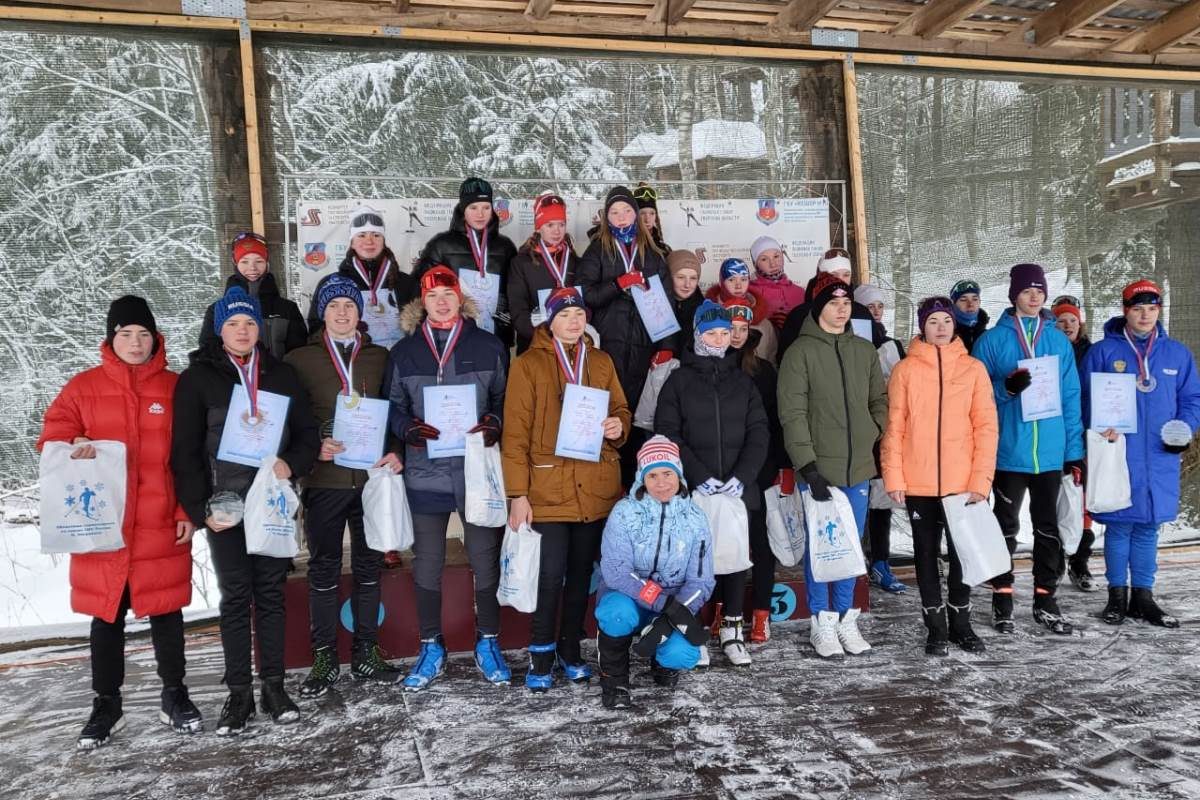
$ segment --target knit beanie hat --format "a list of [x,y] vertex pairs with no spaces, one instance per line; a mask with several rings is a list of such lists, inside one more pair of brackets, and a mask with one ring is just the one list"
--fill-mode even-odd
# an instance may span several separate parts
[[723,306],[711,300],[705,299],[697,309],[694,315],[694,332],[695,338],[699,339],[702,334],[710,330],[723,328],[727,330],[731,328],[731,320],[729,315],[725,310]]
[[459,206],[463,208],[477,202],[493,202],[494,194],[493,189],[489,182],[481,178],[475,177],[469,177],[461,183],[459,191]]
[[925,324],[929,317],[935,313],[942,312],[950,315],[952,320],[954,319],[954,302],[948,297],[938,296],[923,299],[918,308],[918,331],[923,337]]
[[950,293],[951,300],[956,303],[961,297],[967,294],[972,294],[981,295],[980,285],[975,280],[965,279],[955,283]]
[[1148,304],[1161,305],[1161,289],[1152,280],[1142,279],[1126,285],[1122,293],[1123,306],[1127,308],[1135,305]]
[[363,233],[377,233],[382,236],[386,237],[386,231],[382,212],[376,210],[366,206],[361,206],[355,209],[351,217],[350,228],[350,239],[353,240],[356,235]]
[[157,328],[155,318],[145,299],[134,295],[125,295],[112,301],[107,313],[106,326],[106,342],[111,346],[119,328],[129,325],[138,325],[148,330],[157,341]]
[[841,248],[831,248],[822,255],[818,262],[817,269],[818,273],[827,273],[842,270],[852,271],[853,269],[851,260],[847,251]]
[[749,278],[750,274],[750,268],[742,259],[736,258],[727,258],[721,263],[719,275],[721,283],[732,277],[741,276]]
[[546,312],[546,318],[545,325],[549,326],[558,313],[570,307],[583,308],[588,319],[590,319],[590,311],[585,305],[581,294],[577,288],[568,286],[559,288],[552,291],[545,302]]
[[234,285],[228,288],[223,296],[217,300],[214,306],[214,330],[219,334],[228,320],[237,315],[245,315],[251,317],[261,329],[263,325],[260,305],[258,299],[250,296],[239,286]]
[[812,305],[810,313],[814,319],[819,319],[825,306],[836,297],[850,298],[850,286],[828,271],[819,273],[813,289]]
[[679,447],[664,435],[655,435],[646,441],[637,453],[638,478],[643,484],[648,473],[656,468],[665,467],[674,470],[683,482],[684,476]]
[[752,307],[748,304],[747,297],[730,297],[724,301],[724,307],[730,318],[732,324],[733,321],[743,321],[748,324],[753,324],[754,313]]
[[637,210],[638,205],[636,200],[628,188],[624,186],[615,186],[607,193],[604,204],[605,214],[609,211],[613,204],[617,202],[623,202],[629,205],[632,209]]
[[658,193],[653,187],[644,182],[640,182],[633,191],[633,195],[636,201],[638,210],[645,208],[651,208],[657,210],[657,205]]
[[1010,286],[1008,295],[1010,302],[1015,305],[1016,299],[1024,290],[1033,288],[1040,289],[1044,294],[1047,289],[1046,279],[1043,268],[1035,263],[1022,263],[1014,266],[1010,271]]
[[567,218],[565,201],[559,196],[550,192],[538,196],[534,202],[534,230],[536,231],[549,222],[557,221],[565,223]]
[[754,240],[750,249],[751,258],[752,262],[757,262],[758,257],[763,253],[772,250],[778,250],[782,252],[782,248],[776,239],[769,236],[763,235]]
[[673,250],[667,257],[667,267],[669,272],[672,277],[682,270],[687,269],[695,271],[699,275],[701,271],[701,263],[699,258],[692,250]]
[[363,314],[363,307],[362,294],[357,285],[350,278],[335,273],[322,281],[318,287],[316,296],[317,316],[319,320],[323,320],[326,309],[329,303],[336,298],[348,298],[354,302],[360,318]]
[[234,237],[231,247],[231,257],[235,266],[243,257],[253,254],[260,256],[265,261],[269,261],[269,250],[265,238],[255,233],[249,232],[243,232]]
[[885,304],[885,298],[881,289],[875,285],[867,284],[862,284],[854,290],[853,299],[857,302],[863,305],[868,306],[874,303]]
[[443,265],[436,265],[423,274],[420,280],[420,295],[423,300],[430,291],[438,286],[452,289],[457,294],[461,303],[463,296],[458,276],[448,267]]

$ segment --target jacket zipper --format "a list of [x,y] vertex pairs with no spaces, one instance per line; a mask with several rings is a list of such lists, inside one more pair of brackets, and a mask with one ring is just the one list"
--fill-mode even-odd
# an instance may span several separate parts
[[942,472],[942,431],[943,397],[944,386],[943,381],[943,373],[941,348],[937,346],[936,350],[938,363],[939,381],[937,428],[937,493],[938,497],[942,497],[942,486],[941,482]]
[[835,335],[834,340],[835,353],[838,363],[841,377],[847,434],[847,446],[846,487],[851,486],[852,440],[852,433],[849,401],[844,363],[840,354],[839,341]]
[[665,513],[667,505],[664,502],[661,506],[660,522],[655,556],[650,574],[651,577],[657,574],[658,570],[659,559],[661,551],[662,541],[665,522]]
[[713,377],[714,391],[713,393],[716,418],[717,446],[718,480],[724,481],[727,477],[725,473],[723,462],[723,438],[721,424],[721,407],[719,397],[719,372],[717,368],[718,364],[714,363]]
[[704,576],[703,567],[703,563],[706,550],[706,542],[702,541],[700,548],[697,575],[702,578]]

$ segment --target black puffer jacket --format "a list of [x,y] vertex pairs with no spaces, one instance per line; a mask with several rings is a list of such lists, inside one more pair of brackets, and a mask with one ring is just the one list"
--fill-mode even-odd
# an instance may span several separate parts
[[[419,284],[420,277],[433,266],[444,265],[455,271],[462,269],[477,270],[466,228],[463,205],[459,203],[454,209],[450,229],[434,236],[422,250],[413,274]],[[516,247],[510,239],[500,233],[499,217],[494,212],[488,227],[488,242],[485,268],[488,273],[498,275],[500,280],[497,308],[493,318],[494,332],[506,346],[513,346],[513,337],[508,307],[507,286],[510,263],[516,255]]]
[[[292,301],[281,296],[272,273],[266,272],[258,282],[257,294],[262,312],[264,328],[260,333],[260,340],[274,358],[281,359],[288,352],[305,344],[308,336],[308,329],[297,305]],[[214,304],[210,304],[206,310],[198,343],[201,348],[219,339],[219,335],[214,329]],[[235,272],[226,280],[226,289],[236,285],[251,294],[250,283],[239,273]]]
[[[244,498],[256,474],[256,468],[219,460],[217,454],[232,394],[239,380],[236,370],[219,341],[214,341],[189,354],[190,364],[179,377],[174,394],[171,464],[179,503],[196,526],[204,526],[206,503],[213,494],[223,491],[235,492]],[[318,430],[308,394],[292,367],[263,352],[260,346],[260,390],[290,397],[286,423],[278,455],[292,470],[295,481],[312,471],[319,448]]]
[[[523,246],[512,261],[509,267],[507,290],[509,311],[515,335],[518,355],[528,349],[532,341],[534,329],[531,318],[532,313],[538,310],[538,291],[557,288],[556,282],[538,250]],[[575,286],[577,281],[577,256],[567,239],[564,243],[571,249],[568,260],[565,281],[565,286]]]
[[[409,273],[402,271],[402,267],[391,250],[385,247],[378,258],[367,261],[360,261],[373,281],[386,260],[390,260],[393,266],[385,283],[386,304],[390,311],[398,316],[401,310],[419,294],[417,280]],[[362,291],[368,291],[370,287],[353,267],[354,253],[349,250],[339,265],[335,274],[348,278]],[[314,301],[310,305],[308,312],[308,328],[313,333],[320,331],[324,325],[324,321],[318,318],[315,299],[321,287],[333,274],[322,277],[314,291]]]
[[722,358],[697,356],[692,350],[681,354],[681,366],[670,375],[660,394],[654,421],[655,433],[664,435],[679,445],[686,479],[690,487],[698,487],[711,477],[723,482],[734,476],[744,484],[743,500],[750,511],[762,508],[762,494],[757,484],[770,447],[770,430],[762,399],[753,379],[740,368],[741,353],[731,350]]
[[677,355],[683,352],[693,350],[695,313],[704,300],[703,293],[698,289],[688,298],[681,300],[677,298],[671,289],[667,287],[667,293],[681,330],[672,337],[671,348]]
[[963,343],[970,355],[976,342],[979,338],[987,329],[990,319],[986,311],[980,308],[975,325],[967,326],[955,320],[955,331]]
[[[781,364],[786,351],[798,338],[806,318],[810,316],[812,305],[807,301],[789,312],[779,333],[778,348],[776,354],[777,364]],[[887,337],[885,328],[879,323],[875,321],[869,309],[864,305],[853,300],[851,318],[871,321],[873,340],[882,343]],[[805,293],[806,299],[813,296],[818,273],[808,282]]]
[[1086,334],[1080,333],[1076,341],[1072,343],[1077,369],[1082,372],[1082,363],[1092,343]]
[[777,387],[778,377],[774,364],[754,354],[762,336],[762,332],[751,328],[746,345],[742,348],[737,350],[739,366],[746,372],[747,357],[746,350],[750,352],[749,358],[753,359],[754,370],[751,376],[762,400],[768,424],[770,443],[766,458],[758,476],[758,486],[764,490],[774,483],[779,470],[789,466],[778,413]]
[[[583,300],[593,313],[592,323],[600,336],[600,347],[612,357],[621,385],[631,405],[635,407],[641,395],[652,357],[658,349],[671,349],[670,338],[658,344],[651,342],[631,295],[617,285],[616,280],[626,272],[619,253],[605,252],[598,238],[590,243],[579,264],[576,278],[583,289]],[[664,259],[656,252],[643,252],[639,249],[637,260],[639,268],[646,280],[658,274],[669,294],[669,275]]]

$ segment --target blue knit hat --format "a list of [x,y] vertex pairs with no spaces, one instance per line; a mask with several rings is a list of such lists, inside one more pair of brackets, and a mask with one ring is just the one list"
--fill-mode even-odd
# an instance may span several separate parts
[[694,316],[694,333],[697,338],[707,331],[720,328],[731,329],[732,323],[730,313],[721,305],[706,298],[697,309]]
[[361,318],[364,310],[361,292],[353,280],[345,276],[335,273],[322,281],[318,288],[316,299],[317,316],[319,320],[323,320],[326,309],[329,303],[336,298],[347,298],[353,301]]
[[546,316],[545,323],[548,328],[558,313],[569,307],[577,307],[583,309],[587,319],[591,319],[591,314],[584,302],[580,290],[576,287],[560,287],[550,293],[545,302]]
[[230,286],[226,292],[214,305],[214,330],[219,334],[226,322],[232,317],[240,314],[250,316],[261,328],[263,324],[260,305],[258,299],[250,296],[239,286]]
[[750,268],[742,259],[736,258],[727,258],[722,262],[719,273],[720,279],[722,282],[733,276],[750,276]]

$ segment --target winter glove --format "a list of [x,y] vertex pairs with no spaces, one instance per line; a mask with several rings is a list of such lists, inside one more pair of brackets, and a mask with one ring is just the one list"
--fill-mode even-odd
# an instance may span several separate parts
[[816,466],[815,462],[811,462],[800,469],[800,473],[801,477],[808,486],[814,500],[821,502],[826,502],[831,500],[832,496],[830,492],[830,483],[821,476]]
[[1086,466],[1084,461],[1080,460],[1070,461],[1064,463],[1064,471],[1072,476],[1075,486],[1083,486],[1086,472]]
[[405,432],[404,437],[406,443],[414,447],[425,447],[428,440],[435,440],[439,438],[440,434],[439,430],[419,419],[414,418]]
[[480,417],[478,424],[467,432],[470,433],[482,433],[485,447],[491,447],[497,444],[500,439],[501,434],[499,418],[492,414],[488,413]]
[[1031,375],[1027,369],[1017,369],[1012,372],[1005,378],[1004,385],[1006,390],[1010,395],[1015,396],[1021,393],[1030,386],[1032,380]]
[[778,485],[780,489],[780,494],[784,496],[789,496],[795,492],[795,486],[796,482],[794,469],[786,468],[779,471],[773,485]]
[[666,642],[675,629],[670,619],[666,613],[662,613],[642,629],[639,640],[632,648],[634,652],[643,657],[648,658],[652,657],[660,645]]
[[1181,454],[1187,451],[1190,445],[1173,445],[1164,443],[1164,450],[1169,453],[1174,454]]
[[723,485],[720,481],[714,478],[710,478],[697,487],[697,491],[706,496],[710,496],[720,492]]
[[720,486],[719,492],[734,498],[741,498],[744,490],[744,484],[736,478],[731,478]]
[[773,326],[777,329],[782,329],[788,317],[788,311],[780,310],[770,316],[770,320]]
[[672,350],[659,350],[656,353],[651,362],[651,368],[667,365],[674,357]]
[[1180,454],[1186,451],[1190,445],[1194,434],[1190,427],[1184,422],[1180,420],[1172,420],[1164,424],[1160,434],[1163,440],[1164,450],[1169,453]]
[[711,636],[709,629],[701,623],[688,607],[679,602],[675,597],[669,597],[664,606],[663,613],[671,622],[674,627],[692,644],[696,646],[706,643]]
[[644,287],[646,282],[642,273],[638,270],[633,270],[617,278],[616,282],[619,288],[623,290],[629,290],[635,286]]

